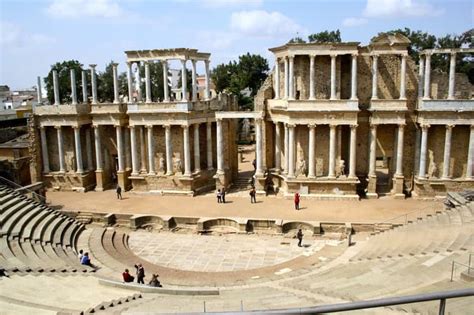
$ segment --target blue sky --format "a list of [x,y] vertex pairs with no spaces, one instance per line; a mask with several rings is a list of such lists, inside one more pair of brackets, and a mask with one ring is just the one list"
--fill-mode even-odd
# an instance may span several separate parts
[[132,0],[0,0],[0,84],[6,84],[15,89],[27,88],[35,85],[37,76],[46,76],[52,64],[58,61],[75,59],[86,65],[96,63],[101,71],[110,60],[119,62],[121,71],[125,70],[125,50],[131,50],[188,47],[211,53],[211,66],[234,59],[246,52],[261,54],[273,65],[272,55],[268,52],[268,48],[283,44],[298,34],[303,37],[318,31],[340,29],[343,41],[359,41],[365,45],[377,32],[404,27],[426,31],[435,35],[458,34],[473,27],[474,13],[472,0],[433,1],[417,0],[347,0],[343,1],[277,0],[172,0],[164,1]]

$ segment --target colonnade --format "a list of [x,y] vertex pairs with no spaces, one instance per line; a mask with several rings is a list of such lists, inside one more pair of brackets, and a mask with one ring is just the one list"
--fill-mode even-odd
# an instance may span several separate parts
[[[426,53],[420,56],[419,69],[419,96],[426,100],[431,99],[431,60],[432,53]],[[448,93],[447,100],[455,100],[455,82],[456,52],[450,52],[449,55],[450,55]]]
[[[369,177],[376,177],[376,162],[377,140],[377,130],[378,124],[370,124],[369,143],[369,171],[368,173]],[[405,124],[397,124],[397,134],[396,157],[396,165],[395,176],[399,177],[403,177],[403,164],[404,138],[404,134]]]
[[[372,90],[371,99],[374,100],[380,99],[378,97],[378,59],[382,53],[371,53],[372,63]],[[406,100],[406,65],[407,53],[401,53],[400,70],[400,76],[399,99],[401,100]]]

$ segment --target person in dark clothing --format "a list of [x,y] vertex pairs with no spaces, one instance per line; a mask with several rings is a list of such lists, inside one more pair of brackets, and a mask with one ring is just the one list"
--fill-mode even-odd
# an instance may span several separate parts
[[251,203],[256,203],[256,192],[254,187],[253,186],[249,193],[251,199]]
[[302,247],[303,234],[301,229],[299,229],[296,236],[297,236],[298,242],[298,246],[301,247]]
[[221,197],[222,203],[226,203],[225,199],[225,195],[226,193],[225,188],[222,188],[221,193]]
[[152,278],[149,283],[150,286],[157,287],[162,287],[162,286],[158,278],[159,276],[158,274],[154,274],[153,273]]
[[124,269],[126,270],[122,273],[123,279],[124,282],[129,283],[134,281],[134,277],[131,275],[130,274],[128,269]]
[[252,162],[253,168],[254,166],[254,171],[256,171],[256,161],[255,158]]
[[217,201],[217,203],[221,203],[222,201],[222,194],[220,189],[218,189],[216,193]]
[[120,186],[118,184],[116,190],[117,195],[117,199],[120,199],[121,201],[122,197],[121,192],[122,190]]
[[137,282],[138,283],[144,284],[145,271],[141,263],[139,263],[135,265],[136,270]]

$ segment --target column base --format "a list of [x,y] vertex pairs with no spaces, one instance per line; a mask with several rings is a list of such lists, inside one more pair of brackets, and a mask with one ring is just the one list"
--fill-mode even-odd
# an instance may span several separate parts
[[377,182],[377,178],[376,175],[369,175],[366,195],[368,199],[374,199],[378,198],[378,195],[376,191]]
[[104,191],[104,172],[101,170],[96,170],[95,172],[96,180],[96,184],[95,191]]
[[392,180],[393,186],[391,193],[395,198],[396,199],[405,199],[404,188],[404,179],[403,175],[395,175]]
[[378,199],[378,194],[376,193],[366,193],[367,200],[368,199]]

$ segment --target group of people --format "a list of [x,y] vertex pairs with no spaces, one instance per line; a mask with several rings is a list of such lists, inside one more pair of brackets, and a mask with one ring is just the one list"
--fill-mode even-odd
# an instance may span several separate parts
[[[144,280],[145,276],[145,271],[143,266],[140,262],[133,266],[135,267],[136,271],[136,275],[137,283],[140,284],[145,284]],[[129,269],[124,269],[126,270],[122,273],[123,281],[127,283],[132,283],[135,279],[136,278],[129,273]],[[162,287],[162,286],[158,278],[160,276],[157,274],[153,274],[151,279],[148,284],[153,287]]]
[[89,256],[89,253],[87,252],[83,253],[85,252],[81,249],[80,248],[78,255],[78,257],[80,264],[92,267],[94,267],[91,262],[91,260]]
[[216,193],[217,201],[217,203],[226,203],[225,199],[226,193],[226,192],[225,188],[221,188],[223,189],[218,189]]

